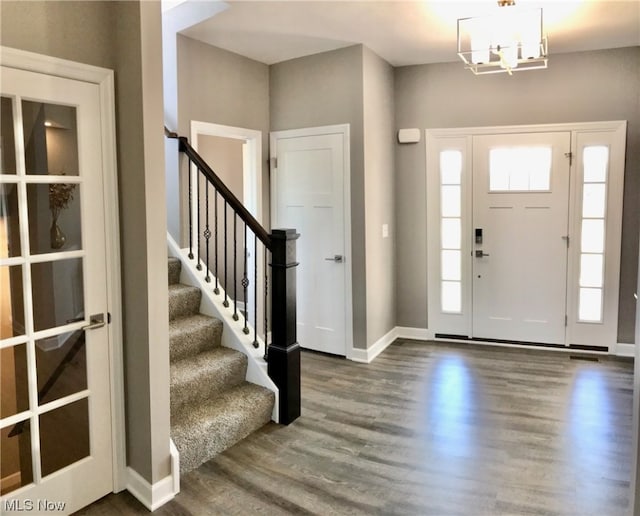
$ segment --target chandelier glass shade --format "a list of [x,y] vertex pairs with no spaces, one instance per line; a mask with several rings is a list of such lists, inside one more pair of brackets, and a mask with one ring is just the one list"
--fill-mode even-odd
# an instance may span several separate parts
[[509,74],[518,71],[547,68],[548,55],[547,50],[547,40],[543,32],[542,9],[520,10],[514,7],[503,7],[495,15],[458,19],[457,42],[458,55],[465,64],[465,68],[470,69],[475,75],[505,72]]

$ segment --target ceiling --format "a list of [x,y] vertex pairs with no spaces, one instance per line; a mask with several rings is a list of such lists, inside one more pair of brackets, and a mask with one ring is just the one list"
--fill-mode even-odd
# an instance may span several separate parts
[[[405,0],[323,1],[232,1],[224,2],[222,12],[180,32],[190,37],[264,63],[269,64],[361,43],[367,46],[394,66],[454,61],[458,59],[456,52],[456,19],[491,13],[498,9],[495,0],[482,1],[434,0],[410,1]],[[532,0],[518,0],[517,7],[543,7],[545,31],[549,38],[549,54],[640,45],[640,0],[562,0],[539,2]]]

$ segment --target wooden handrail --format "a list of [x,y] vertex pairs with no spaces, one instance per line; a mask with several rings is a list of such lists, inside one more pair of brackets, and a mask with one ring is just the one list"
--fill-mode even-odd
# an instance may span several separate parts
[[178,139],[179,143],[179,151],[187,155],[225,200],[228,204],[247,226],[268,249],[271,250],[272,244],[270,235],[264,228],[246,208],[243,204],[224,183],[205,161],[190,144],[187,138],[170,131],[165,127],[165,135],[169,138]]

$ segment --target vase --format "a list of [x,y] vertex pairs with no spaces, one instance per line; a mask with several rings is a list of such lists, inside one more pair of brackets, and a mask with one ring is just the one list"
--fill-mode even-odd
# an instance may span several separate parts
[[60,228],[57,223],[57,217],[53,219],[50,230],[50,245],[52,249],[61,249],[64,245],[66,241],[66,236]]

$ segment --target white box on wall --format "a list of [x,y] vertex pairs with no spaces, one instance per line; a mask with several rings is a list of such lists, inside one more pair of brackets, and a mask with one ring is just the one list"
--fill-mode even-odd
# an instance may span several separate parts
[[409,128],[407,129],[400,129],[398,132],[398,139],[399,143],[419,143],[421,136],[421,131],[417,128]]

